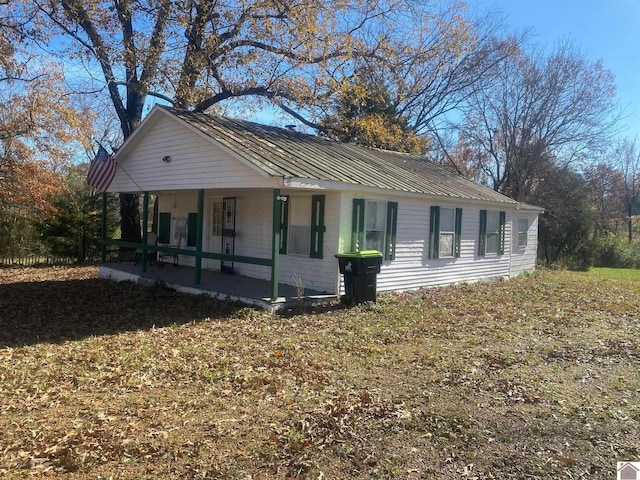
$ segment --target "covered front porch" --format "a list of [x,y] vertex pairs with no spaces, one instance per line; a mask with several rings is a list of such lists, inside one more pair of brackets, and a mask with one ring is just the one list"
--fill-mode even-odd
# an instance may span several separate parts
[[[183,278],[182,285],[191,285],[195,288],[202,287],[203,275],[210,270],[203,268],[203,261],[207,259],[245,264],[257,265],[269,268],[271,272],[271,282],[262,282],[269,285],[269,292],[263,297],[268,297],[273,302],[277,302],[281,297],[279,290],[281,284],[278,280],[279,264],[280,222],[280,204],[282,200],[279,189],[272,189],[273,209],[270,244],[270,257],[261,257],[237,255],[230,253],[215,252],[205,251],[203,240],[205,189],[200,189],[195,192],[197,199],[197,210],[195,217],[194,234],[195,242],[194,248],[186,248],[180,241],[177,245],[152,243],[148,241],[149,206],[150,192],[142,192],[143,203],[142,207],[142,242],[140,243],[106,238],[107,200],[107,193],[103,193],[102,232],[102,264],[106,265],[109,261],[108,248],[112,247],[136,252],[136,259],[141,261],[128,266],[124,263],[116,269],[126,271],[144,278],[150,275],[150,257],[161,256],[171,256],[177,259],[179,255],[194,258],[190,279]],[[180,277],[184,277],[185,267],[180,272]],[[235,229],[230,235],[236,236]],[[240,276],[244,279],[249,277]]]
[[328,303],[337,299],[336,294],[327,294],[302,287],[297,287],[281,283],[277,284],[279,295],[274,299],[272,295],[273,286],[270,281],[205,269],[201,270],[199,285],[195,283],[196,273],[194,267],[167,264],[149,263],[143,273],[140,263],[130,262],[106,262],[100,266],[100,276],[118,281],[132,281],[145,286],[157,285],[186,293],[197,294],[203,294],[222,300],[237,301],[273,312],[296,305],[309,305],[323,303]]

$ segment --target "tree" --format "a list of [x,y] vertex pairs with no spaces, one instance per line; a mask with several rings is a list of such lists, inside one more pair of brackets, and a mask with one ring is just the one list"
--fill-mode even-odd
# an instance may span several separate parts
[[76,150],[85,146],[84,142],[89,138],[89,123],[82,121],[91,117],[89,112],[79,112],[62,86],[63,78],[57,65],[29,56],[19,49],[16,34],[18,26],[14,19],[3,16],[0,22],[0,232],[0,253],[6,255],[18,255],[38,248],[38,243],[31,233],[30,224],[34,218],[52,212],[55,208],[50,201],[50,196],[60,190],[63,184],[58,172],[72,157]]
[[557,264],[563,262],[573,269],[582,270],[588,269],[592,262],[590,243],[592,226],[590,205],[587,185],[583,177],[568,166],[551,165],[540,182],[531,199],[532,203],[545,207],[545,213],[540,217],[539,238],[539,255],[543,258],[547,265]]
[[638,221],[636,217],[640,214],[640,146],[637,140],[624,139],[615,150],[616,163],[622,176],[622,201],[624,208],[625,218],[627,225],[627,235],[629,243],[633,242],[634,222]]
[[[356,35],[370,21],[387,13],[394,3],[349,1],[291,2],[259,0],[227,3],[205,0],[172,1],[168,0],[36,0],[34,4],[42,22],[55,32],[52,42],[65,58],[86,62],[88,71],[99,70],[102,78],[93,77],[107,91],[124,139],[128,138],[141,121],[148,96],[153,95],[179,107],[203,111],[227,99],[251,96],[276,101],[288,99],[302,102],[323,96],[330,81],[329,70],[338,74],[347,57],[362,48],[362,40]],[[140,240],[139,200],[137,196],[121,195],[122,238]],[[61,42],[66,42],[67,49],[60,51]]]
[[[88,164],[69,166],[64,177],[65,183],[64,189],[52,197],[51,201],[55,210],[35,221],[36,230],[44,237],[46,243],[47,251],[55,255],[75,258],[79,263],[98,257],[100,250],[102,235],[102,196],[92,188],[86,185],[85,179],[87,174]],[[116,205],[111,204],[108,209],[109,215],[107,219],[107,237],[112,237],[116,230],[117,222],[115,215]]]
[[582,160],[606,143],[615,122],[614,87],[612,74],[604,69],[601,62],[590,62],[569,44],[560,44],[548,55],[537,52],[528,54],[519,48],[495,68],[485,87],[472,95],[465,106],[461,130],[466,142],[472,145],[482,163],[482,170],[495,190],[511,196],[516,200],[529,201],[531,182],[535,182],[551,155],[563,167]]
[[589,199],[593,207],[594,227],[594,236],[601,237],[611,234],[616,235],[619,231],[619,224],[625,221],[625,206],[623,200],[623,196],[625,191],[624,184],[624,179],[622,173],[610,164],[605,162],[599,162],[598,164],[587,166],[584,170],[584,176],[589,186]]
[[[385,137],[396,138],[399,130],[417,135],[421,140],[417,150],[429,147],[432,138],[441,143],[448,127],[447,114],[456,111],[474,92],[483,87],[483,78],[516,48],[523,39],[514,37],[502,40],[497,37],[501,20],[494,15],[475,16],[468,14],[466,2],[454,1],[439,6],[430,4],[426,8],[410,10],[403,18],[405,25],[389,23],[385,31],[385,55],[364,56],[358,59],[354,77],[341,85],[335,103],[330,102],[320,118],[345,118],[344,106],[364,101],[366,91],[370,108],[376,101],[379,112],[386,111],[392,115],[363,115],[360,128]],[[396,131],[389,130],[389,125],[394,125]],[[326,123],[317,126],[321,131]]]
[[[248,108],[255,108],[264,102],[276,105],[307,125],[317,127],[317,120],[324,117],[322,108],[365,61],[385,64],[395,104],[404,103],[398,113],[412,122],[411,129],[422,128],[438,113],[446,110],[455,103],[452,99],[480,76],[487,54],[484,42],[471,32],[472,26],[464,18],[464,3],[453,1],[416,2],[412,0],[253,0],[225,2],[217,0],[33,0],[24,4],[24,17],[33,18],[26,33],[49,31],[50,52],[84,65],[95,83],[95,87],[83,86],[84,90],[104,90],[108,95],[124,138],[128,138],[141,121],[149,97],[153,96],[173,105],[198,111],[221,108],[222,102],[232,100]],[[130,238],[140,238],[137,198],[122,196],[122,236]],[[43,28],[33,28],[38,21]]]
[[417,135],[408,125],[408,120],[401,115],[391,100],[391,96],[382,80],[365,72],[363,76],[357,75],[351,83],[343,85],[336,102],[333,115],[329,115],[319,124],[323,133],[344,142],[354,142],[362,145],[379,148],[416,154],[422,154],[426,152],[428,145],[426,138]]

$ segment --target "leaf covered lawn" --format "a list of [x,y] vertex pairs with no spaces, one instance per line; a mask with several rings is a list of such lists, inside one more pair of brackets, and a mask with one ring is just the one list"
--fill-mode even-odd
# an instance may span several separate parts
[[97,279],[95,267],[0,269],[0,476],[7,478],[190,478],[329,478],[486,479],[615,478],[616,460],[640,460],[640,272],[595,271],[590,273],[542,272],[501,283],[467,285],[380,296],[378,304],[347,309],[337,305],[273,315],[244,307],[162,289]]

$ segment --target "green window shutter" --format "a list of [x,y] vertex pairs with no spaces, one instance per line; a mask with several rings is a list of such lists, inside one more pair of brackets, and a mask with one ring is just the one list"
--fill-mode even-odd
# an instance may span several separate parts
[[486,234],[487,214],[487,210],[480,210],[480,220],[479,237],[478,256],[485,256],[486,248]]
[[359,251],[364,247],[365,243],[364,239],[365,235],[364,228],[365,199],[353,199],[352,223],[351,252]]
[[499,214],[499,254],[502,255],[505,253],[505,249],[506,215],[506,211],[500,211]]
[[280,241],[279,254],[287,254],[288,234],[288,224],[289,210],[290,196],[286,195],[281,196],[280,205]]
[[440,219],[440,206],[431,206],[430,213],[430,222],[429,245],[429,259],[439,259],[439,247],[440,225],[439,227]]
[[462,212],[463,212],[462,208],[456,208],[455,213],[455,236],[454,253],[454,257],[459,258],[461,254],[461,242],[462,220]]
[[170,244],[171,217],[171,213],[167,212],[160,212],[159,215],[158,238],[158,243],[163,244]]
[[384,258],[387,260],[395,260],[396,246],[397,218],[398,206],[398,202],[387,202],[386,240]]
[[197,240],[197,213],[188,213],[187,234],[187,246],[196,246]]
[[311,225],[311,229],[310,258],[323,258],[323,239],[326,228],[324,222],[325,200],[325,195],[313,195],[312,198]]

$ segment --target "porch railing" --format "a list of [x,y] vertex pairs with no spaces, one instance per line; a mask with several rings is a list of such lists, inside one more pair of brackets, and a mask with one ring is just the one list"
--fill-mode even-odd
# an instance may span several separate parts
[[[204,251],[199,253],[195,250],[180,248],[164,245],[155,245],[119,240],[106,239],[104,243],[110,246],[116,246],[130,250],[130,252],[140,252],[144,258],[145,253],[161,252],[173,255],[182,255],[205,259],[210,259],[265,266],[270,267],[273,265],[272,259],[268,258],[254,257],[224,254]],[[135,257],[130,253],[123,258],[130,261]]]

